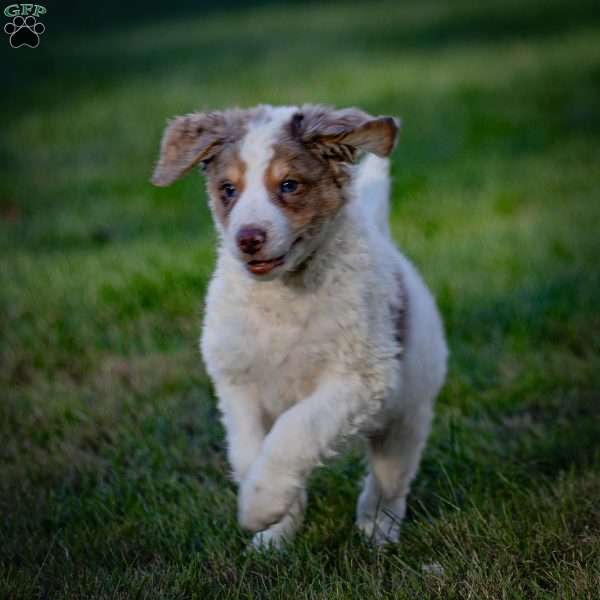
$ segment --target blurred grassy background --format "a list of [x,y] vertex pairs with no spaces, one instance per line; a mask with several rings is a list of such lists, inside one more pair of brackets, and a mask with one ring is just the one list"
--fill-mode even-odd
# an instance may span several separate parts
[[[547,0],[459,2],[271,3],[168,4],[47,2],[46,29],[38,49],[1,47],[3,83],[0,148],[0,470],[0,596],[8,598],[369,597],[594,598],[600,588],[600,269],[600,13],[597,2]],[[357,451],[314,475],[307,526],[285,556],[243,554],[247,539],[235,526],[235,490],[229,482],[215,401],[196,349],[203,295],[214,259],[214,238],[200,178],[195,173],[165,191],[147,183],[166,117],[193,110],[260,103],[326,102],[404,118],[403,140],[394,156],[393,235],[415,261],[438,297],[447,327],[451,351],[450,372],[400,546],[378,555],[351,528],[362,462]],[[422,564],[441,563],[444,575],[422,572]]]

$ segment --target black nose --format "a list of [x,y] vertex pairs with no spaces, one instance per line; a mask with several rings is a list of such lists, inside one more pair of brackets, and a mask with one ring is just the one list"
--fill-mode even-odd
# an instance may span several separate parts
[[236,240],[239,247],[245,254],[252,255],[260,251],[267,239],[267,234],[265,230],[255,226],[245,226],[239,230],[236,236]]

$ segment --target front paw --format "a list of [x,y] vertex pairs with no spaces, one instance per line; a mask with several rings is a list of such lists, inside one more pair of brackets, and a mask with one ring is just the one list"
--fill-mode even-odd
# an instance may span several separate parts
[[261,531],[282,520],[299,494],[300,486],[291,481],[285,482],[278,480],[273,481],[267,478],[261,478],[253,477],[251,473],[241,486],[239,497],[239,523],[243,528],[253,532]]

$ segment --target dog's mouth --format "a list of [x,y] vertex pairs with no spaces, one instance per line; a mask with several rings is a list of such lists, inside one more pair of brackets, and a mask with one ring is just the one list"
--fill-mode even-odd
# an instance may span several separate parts
[[287,255],[283,255],[274,259],[268,260],[253,260],[246,263],[247,269],[252,273],[256,275],[263,275],[269,273],[274,269],[281,266],[285,263],[285,259]]
[[246,264],[247,269],[254,275],[265,275],[277,268],[283,266],[292,250],[302,238],[298,237],[292,244],[286,254],[269,260],[255,260],[247,261]]

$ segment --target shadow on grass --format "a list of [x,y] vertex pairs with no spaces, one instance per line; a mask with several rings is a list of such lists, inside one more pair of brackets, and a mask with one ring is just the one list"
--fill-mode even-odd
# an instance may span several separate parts
[[[465,306],[446,307],[450,325],[460,332],[460,338],[449,342],[453,350],[448,388],[439,400],[437,423],[415,487],[414,498],[429,515],[435,516],[445,507],[461,507],[466,500],[484,495],[501,499],[510,495],[514,489],[532,490],[570,470],[584,470],[594,464],[600,455],[600,361],[600,320],[597,315],[596,300],[600,295],[600,277],[595,273],[582,282],[580,272],[568,269],[554,273],[551,279]],[[508,360],[518,365],[518,371],[507,380],[498,371],[499,364]],[[446,395],[453,396],[450,404],[446,402]]]
[[[333,32],[308,25],[301,28],[277,28],[238,34],[233,38],[224,34],[204,39],[196,34],[186,36],[182,29],[182,39],[163,46],[160,41],[149,38],[145,44],[126,45],[98,44],[91,33],[90,46],[76,39],[77,51],[76,56],[59,35],[54,39],[46,39],[35,53],[11,53],[4,72],[4,83],[12,92],[1,97],[0,104],[10,112],[16,102],[30,108],[64,106],[65,95],[36,93],[55,80],[67,91],[69,99],[91,96],[125,82],[129,84],[137,80],[156,81],[171,74],[175,64],[180,73],[189,72],[195,81],[201,78],[205,86],[222,78],[224,73],[239,73],[265,63],[284,48],[291,62],[319,68],[323,55],[338,55],[341,50],[363,51],[370,55],[380,52],[399,54],[414,49],[437,52],[463,46],[476,50],[477,46],[499,46],[522,39],[533,40],[588,28],[600,20],[595,1],[581,0],[577,2],[488,3],[481,5],[470,3],[459,5],[455,11],[441,11],[438,19],[422,18],[420,24],[404,25],[401,14],[391,14],[391,22],[367,26],[351,12]],[[152,16],[154,10],[172,17],[172,24],[180,28],[187,20],[198,25],[202,22],[204,7],[193,9],[193,3],[186,3],[173,12],[163,3],[144,4],[142,21],[131,18],[140,12],[139,2],[128,8],[121,3],[118,10],[103,3],[72,11],[61,8],[60,19],[70,13],[67,30],[76,32],[78,19],[100,23],[112,20],[111,13],[121,13],[133,34],[140,27],[152,23],[160,26],[169,22]],[[217,11],[238,10],[242,3],[228,2]],[[339,15],[345,13],[342,3]],[[87,25],[80,28],[81,33],[86,31]]]
[[[475,160],[481,156],[493,156],[497,165],[540,156],[574,139],[587,139],[600,135],[600,92],[600,73],[593,67],[571,68],[566,64],[563,70],[515,78],[509,87],[500,82],[492,90],[460,89],[440,97],[431,108],[420,106],[421,95],[408,92],[402,98],[403,112],[414,116],[406,126],[402,150],[395,158],[400,169],[395,187],[396,198],[401,201],[425,190],[428,178],[462,174],[464,165],[458,161]],[[25,183],[23,195],[43,207],[42,234],[31,228],[29,218],[34,208],[23,207],[20,219],[4,226],[12,247],[23,245],[45,252],[72,252],[85,251],[114,243],[127,243],[145,239],[184,239],[213,240],[212,227],[201,177],[195,172],[167,191],[155,188],[147,181],[156,149],[148,147],[147,163],[132,165],[126,194],[134,192],[148,199],[132,209],[112,200],[113,192],[103,189],[82,197],[72,194],[56,199],[54,190],[34,189],[29,194]],[[63,231],[59,223],[49,231],[46,224],[54,213],[58,217],[74,204],[83,212],[96,209],[97,203],[106,207],[107,215],[90,219],[85,227]],[[472,168],[467,175],[471,189],[483,185],[485,172]],[[29,164],[12,164],[12,172],[26,182]],[[465,181],[457,179],[446,186],[447,193],[456,193],[464,188]],[[162,124],[158,122],[152,126],[157,138]],[[374,105],[385,106],[385,99],[373,99]],[[434,127],[423,134],[422,125]],[[448,111],[448,119],[443,123],[444,110]],[[124,165],[129,158],[124,154],[121,158]],[[436,228],[443,227],[443,223],[431,223]],[[105,185],[110,191],[110,178]],[[107,166],[107,178],[112,174]]]

